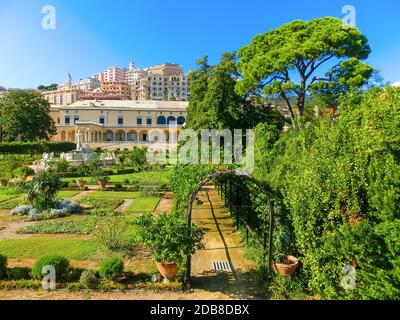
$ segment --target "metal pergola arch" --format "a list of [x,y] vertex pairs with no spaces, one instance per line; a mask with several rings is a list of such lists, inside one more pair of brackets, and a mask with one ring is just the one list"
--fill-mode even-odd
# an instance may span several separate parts
[[[234,170],[226,170],[224,171],[220,171],[210,174],[198,184],[198,185],[190,195],[188,200],[187,217],[187,223],[189,227],[192,225],[192,216],[193,204],[195,200],[197,195],[205,185],[211,181],[217,178],[222,177],[235,177],[247,180],[254,183],[258,188],[260,190],[266,195],[270,194],[270,190],[269,190],[261,183],[256,179],[250,175],[241,173]],[[272,247],[273,225],[273,206],[272,201],[268,198],[269,210],[269,231],[268,254],[268,270],[270,274],[272,271]],[[187,256],[186,269],[184,281],[186,288],[189,289],[192,287],[191,278],[191,256]],[[190,233],[190,227],[189,230]]]

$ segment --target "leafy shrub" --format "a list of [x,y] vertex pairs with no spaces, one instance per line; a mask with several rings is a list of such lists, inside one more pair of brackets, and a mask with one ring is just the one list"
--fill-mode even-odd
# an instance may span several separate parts
[[97,208],[97,207],[91,210],[91,215],[98,217],[105,217],[109,216],[110,217],[115,215],[114,210],[112,210],[108,208]]
[[91,233],[95,227],[97,220],[90,217],[85,217],[84,219],[76,220],[69,220],[59,221],[47,222],[40,224],[31,225],[18,230],[17,233],[22,234],[73,234],[86,235]]
[[62,159],[57,159],[50,162],[49,168],[50,172],[57,173],[65,173],[70,171],[71,167],[70,163],[66,160]]
[[[290,130],[277,136],[265,125],[259,126],[256,131],[256,161],[255,176],[267,183],[280,194],[289,219],[284,229],[292,231],[294,240],[290,252],[300,258],[308,290],[329,299],[400,299],[400,269],[399,264],[400,248],[398,240],[400,236],[400,137],[398,133],[400,129],[400,91],[389,87],[384,89],[374,88],[364,93],[350,92],[341,99],[340,114],[334,122],[329,118],[314,119],[309,125],[298,130]],[[344,267],[356,264],[356,290],[344,290],[341,285]],[[359,218],[357,223],[351,223],[354,216]]]
[[56,273],[56,278],[66,280],[68,276],[70,265],[68,259],[62,256],[54,255],[47,255],[37,259],[32,270],[32,275],[34,279],[42,279],[44,276],[42,272],[44,266],[54,266]]
[[31,269],[29,268],[11,268],[13,269],[9,269],[9,278],[12,280],[18,281],[21,280],[27,280],[31,279]]
[[22,205],[13,209],[11,212],[12,215],[19,216],[28,215],[29,213],[33,208],[31,205]]
[[5,278],[7,274],[7,257],[4,256],[0,254],[0,280]]
[[87,289],[95,289],[97,288],[99,284],[99,280],[97,279],[96,272],[95,272],[91,270],[86,270],[82,272],[82,273],[79,281],[81,285]]
[[123,188],[122,184],[118,183],[116,184],[115,185],[114,189],[115,191],[122,190]]
[[36,208],[32,208],[28,213],[28,220],[31,221],[39,221],[44,219],[45,214],[42,215]]
[[87,197],[82,200],[81,199],[81,203],[90,207],[93,209],[101,208],[103,209],[107,209],[112,211],[118,207],[124,201],[120,199],[100,199]]
[[29,167],[23,166],[14,170],[13,173],[12,173],[15,178],[18,178],[23,180],[27,177],[35,174],[35,171]]
[[42,289],[42,285],[41,281],[37,280],[26,280],[22,279],[20,280],[14,280],[0,281],[0,289],[3,290],[17,290],[21,289],[38,290]]
[[4,142],[0,144],[0,154],[30,154],[41,155],[44,153],[57,153],[68,152],[72,151],[76,149],[76,144],[68,142],[51,142],[42,141],[38,142],[12,142],[8,143]]
[[98,223],[93,232],[96,239],[108,250],[113,251],[125,248],[129,243],[128,227],[128,223],[123,218],[117,217],[109,217],[104,219],[99,223]]
[[50,211],[50,215],[55,217],[56,218],[66,217],[68,214],[68,213],[67,209],[51,209]]
[[60,178],[56,175],[43,171],[34,177],[31,183],[27,184],[26,189],[28,199],[35,208],[41,211],[54,208],[56,203],[56,195],[61,187],[61,182]]
[[112,257],[101,261],[99,273],[102,278],[109,280],[115,280],[120,277],[121,277],[124,269],[124,265],[123,260],[117,257]]
[[81,207],[79,203],[73,201],[67,200],[57,200],[56,204],[56,208],[59,210],[64,210],[66,214],[77,214],[81,212]]
[[10,209],[14,208],[18,206],[24,205],[28,202],[24,199],[18,198],[17,199],[7,200],[9,201],[0,202],[0,209]]
[[136,224],[138,228],[137,233],[138,239],[144,243],[145,245],[154,250],[154,257],[157,262],[172,262],[181,263],[188,255],[192,255],[199,249],[203,248],[203,244],[204,230],[195,226],[189,227],[184,219],[178,213],[170,214],[162,213],[157,219],[151,214],[145,215],[137,219]]
[[156,197],[159,195],[159,191],[161,188],[159,185],[155,184],[148,184],[142,186],[140,192],[140,196],[144,198],[149,197]]

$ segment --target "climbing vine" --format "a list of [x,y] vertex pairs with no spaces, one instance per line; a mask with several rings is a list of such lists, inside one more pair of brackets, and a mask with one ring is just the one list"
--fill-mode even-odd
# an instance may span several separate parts
[[[284,133],[277,139],[271,139],[271,129],[261,124],[257,129],[258,144],[262,144],[262,148],[256,148],[256,177],[269,182],[273,188],[281,193],[283,202],[287,211],[289,226],[293,228],[295,241],[293,251],[298,253],[302,263],[302,271],[307,279],[308,289],[327,298],[398,299],[400,295],[400,247],[396,241],[400,236],[400,136],[400,90],[388,89],[373,89],[363,94],[351,93],[342,99],[340,116],[334,121],[330,118],[315,119],[312,123],[298,131],[291,131]],[[345,290],[342,286],[343,268],[350,265],[355,266],[356,274],[356,287],[351,290]]]

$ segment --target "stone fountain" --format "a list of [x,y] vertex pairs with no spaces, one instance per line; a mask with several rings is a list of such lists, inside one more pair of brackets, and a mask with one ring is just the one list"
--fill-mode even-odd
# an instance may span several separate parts
[[[93,161],[97,161],[99,166],[113,166],[116,162],[116,158],[114,153],[106,153],[98,154],[92,151],[89,144],[83,144],[83,133],[79,130],[76,136],[77,143],[77,147],[74,152],[66,153],[61,153],[59,158],[67,161],[74,166],[78,166],[86,162]],[[37,173],[47,170],[50,164],[54,159],[54,153],[44,153],[41,160],[30,167]]]

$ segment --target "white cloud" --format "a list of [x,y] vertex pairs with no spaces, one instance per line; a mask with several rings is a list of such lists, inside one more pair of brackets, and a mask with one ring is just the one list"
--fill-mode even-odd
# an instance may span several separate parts
[[400,87],[400,81],[396,82],[393,84],[393,87]]

